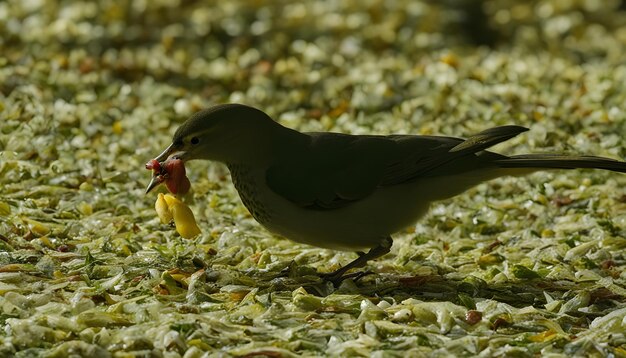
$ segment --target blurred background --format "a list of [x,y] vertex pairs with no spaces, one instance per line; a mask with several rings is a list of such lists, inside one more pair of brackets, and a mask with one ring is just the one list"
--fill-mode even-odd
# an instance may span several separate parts
[[[565,77],[573,82],[582,80],[582,73],[575,73],[577,66],[563,75],[563,67],[600,61],[623,62],[626,39],[626,6],[623,0],[502,0],[386,1],[378,0],[356,1],[194,1],[190,0],[88,1],[8,0],[0,4],[1,95],[10,96],[16,88],[28,84],[44,89],[55,99],[72,103],[97,102],[96,107],[108,104],[110,108],[92,108],[98,115],[119,119],[137,109],[137,101],[148,100],[145,95],[122,103],[111,103],[112,97],[130,89],[151,87],[151,92],[176,91],[151,104],[152,110],[182,117],[207,104],[241,100],[276,114],[294,111],[302,116],[315,118],[348,110],[370,113],[390,110],[403,104],[413,110],[420,106],[410,101],[420,98],[429,103],[434,91],[455,91],[455,83],[468,79],[507,86],[522,85],[536,75],[552,87],[554,77]],[[433,59],[440,59],[450,70],[431,69]],[[424,111],[421,115],[439,115],[432,111]],[[509,69],[507,63],[519,61]]]
[[[140,122],[145,124],[134,133],[146,136],[153,130],[173,132],[176,124],[198,109],[215,103],[242,102],[258,107],[287,124],[305,129],[393,132],[415,132],[466,135],[480,129],[472,121],[477,118],[499,124],[513,121],[523,125],[532,120],[568,116],[561,125],[546,127],[557,132],[562,125],[577,133],[585,119],[610,116],[624,103],[621,91],[612,90],[624,82],[624,49],[626,45],[626,6],[623,0],[566,0],[504,1],[474,0],[416,1],[237,1],[146,0],[132,1],[77,1],[11,0],[0,3],[0,95],[3,99],[35,95],[39,104],[54,104],[48,115],[58,117],[61,124],[81,126],[86,133],[95,132],[116,135]],[[96,131],[89,125],[94,121],[107,126]],[[4,132],[14,129],[17,121],[5,125]],[[391,115],[404,121],[384,122]],[[567,112],[562,114],[556,106],[565,105]],[[457,123],[468,128],[458,134]],[[601,112],[592,104],[603,104]],[[0,145],[7,149],[7,138]],[[440,122],[446,116],[444,129]]]

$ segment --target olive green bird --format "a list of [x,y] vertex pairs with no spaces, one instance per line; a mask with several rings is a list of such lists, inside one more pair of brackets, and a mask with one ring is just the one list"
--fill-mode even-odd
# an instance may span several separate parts
[[[367,261],[388,253],[392,245],[391,235],[411,225],[426,213],[431,203],[452,197],[480,183],[505,175],[522,175],[545,169],[592,168],[626,172],[626,162],[595,156],[569,156],[553,154],[534,154],[507,156],[485,150],[529,129],[512,125],[488,129],[466,139],[437,136],[407,135],[352,135],[326,132],[304,133],[282,126],[260,110],[240,104],[224,104],[198,112],[185,121],[176,131],[171,144],[155,159],[161,162],[173,156],[185,161],[198,159],[222,162],[229,168],[233,183],[243,203],[257,221],[272,233],[297,242],[330,249],[355,251],[360,254],[357,259],[327,276],[336,283],[348,270],[365,265]],[[152,182],[147,191],[155,187]]]

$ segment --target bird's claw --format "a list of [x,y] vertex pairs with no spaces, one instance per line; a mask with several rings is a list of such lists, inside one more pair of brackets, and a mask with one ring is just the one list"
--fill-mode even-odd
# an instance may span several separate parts
[[338,270],[330,273],[323,273],[319,276],[324,280],[332,283],[336,287],[340,286],[343,281],[347,279],[353,279],[355,282],[368,275],[373,274],[373,272],[369,271],[353,272],[355,273],[346,274]]

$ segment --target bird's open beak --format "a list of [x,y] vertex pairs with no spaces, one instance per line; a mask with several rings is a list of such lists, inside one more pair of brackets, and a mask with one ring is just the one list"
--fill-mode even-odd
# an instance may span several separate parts
[[145,193],[147,194],[156,187],[163,182],[163,181],[159,179],[159,176],[153,176],[149,184],[146,189]]
[[[169,158],[173,156],[180,158],[182,160],[184,160],[185,151],[177,151],[173,144],[170,144],[164,151],[154,159],[160,163],[165,161]],[[153,190],[156,187],[161,184],[164,180],[163,176],[158,174],[154,173],[149,184],[146,189],[146,194]]]

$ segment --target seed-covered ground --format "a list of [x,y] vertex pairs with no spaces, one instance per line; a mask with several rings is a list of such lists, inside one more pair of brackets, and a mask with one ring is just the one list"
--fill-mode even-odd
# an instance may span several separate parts
[[272,236],[254,221],[239,200],[224,166],[206,162],[190,162],[187,168],[193,189],[186,199],[203,233],[196,240],[182,239],[172,226],[161,224],[154,210],[155,193],[143,194],[150,177],[143,165],[165,148],[178,125],[196,110],[219,103],[238,102],[258,107],[283,124],[300,130],[382,134],[403,133],[467,136],[496,125],[518,124],[531,130],[493,149],[502,153],[557,152],[600,155],[618,159],[626,158],[626,2],[616,0],[302,1],[81,1],[9,0],[0,3],[0,356],[30,357],[368,356],[626,356],[626,174],[585,170],[541,172],[522,178],[502,178],[479,186],[455,198],[434,204],[426,217],[397,236],[391,253],[365,267],[370,274],[335,288],[315,274],[336,269],[354,259],[357,254],[317,249]]

